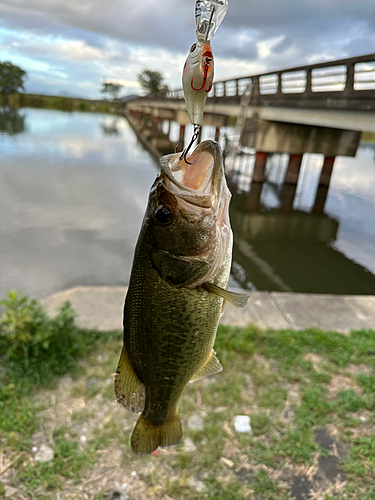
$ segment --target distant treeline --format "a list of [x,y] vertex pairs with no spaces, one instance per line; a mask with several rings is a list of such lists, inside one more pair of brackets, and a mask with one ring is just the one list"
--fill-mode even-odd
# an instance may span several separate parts
[[109,113],[117,111],[116,104],[105,101],[76,98],[60,96],[41,95],[21,93],[16,93],[7,96],[6,102],[2,102],[2,98],[0,94],[0,106],[5,105],[5,104],[11,108],[26,107],[52,109],[66,111],[75,111],[94,112]]

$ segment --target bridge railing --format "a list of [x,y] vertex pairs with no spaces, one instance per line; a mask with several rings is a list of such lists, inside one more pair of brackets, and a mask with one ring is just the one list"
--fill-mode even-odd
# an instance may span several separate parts
[[[254,85],[254,95],[264,99],[279,99],[283,96],[291,98],[299,98],[303,97],[316,98],[322,97],[326,93],[340,92],[343,96],[351,94],[361,94],[369,91],[375,95],[375,53],[367,55],[297,67],[238,78],[215,82],[209,96],[218,98],[239,99],[251,81]],[[183,89],[169,91],[165,97],[171,99],[183,99]]]

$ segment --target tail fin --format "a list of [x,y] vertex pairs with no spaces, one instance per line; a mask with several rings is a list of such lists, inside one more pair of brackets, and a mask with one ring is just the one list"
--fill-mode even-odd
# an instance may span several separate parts
[[147,420],[142,413],[139,418],[134,429],[131,439],[131,447],[133,452],[141,455],[150,454],[160,446],[163,447],[174,445],[179,443],[182,437],[182,429],[180,420],[176,411],[176,413],[171,420],[159,426],[155,426]]

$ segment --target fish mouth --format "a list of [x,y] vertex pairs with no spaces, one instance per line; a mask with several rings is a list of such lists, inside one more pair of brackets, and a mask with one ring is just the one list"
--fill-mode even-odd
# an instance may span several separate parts
[[221,150],[219,145],[215,141],[207,140],[199,144],[192,154],[187,157],[188,164],[185,160],[180,160],[181,153],[172,154],[162,157],[160,161],[161,174],[168,182],[167,189],[177,197],[190,204],[203,208],[214,208],[221,191],[221,186],[224,175],[224,171]]

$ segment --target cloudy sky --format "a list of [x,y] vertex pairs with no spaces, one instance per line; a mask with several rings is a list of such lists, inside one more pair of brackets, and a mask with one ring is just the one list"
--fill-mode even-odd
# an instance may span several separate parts
[[[123,95],[140,91],[136,75],[145,67],[160,71],[165,75],[167,84],[172,88],[180,88],[182,67],[189,49],[195,39],[194,0],[0,0],[0,61],[8,60],[28,71],[27,91],[46,94],[98,97],[102,79],[116,81],[124,85]],[[230,0],[228,13],[212,42],[215,59],[215,80],[326,60],[375,52],[375,29],[374,0]]]

